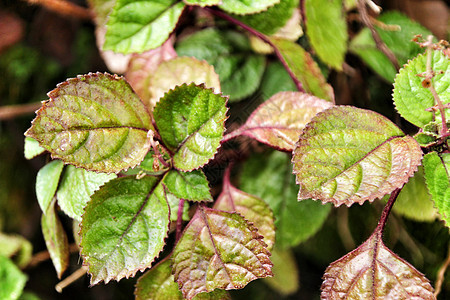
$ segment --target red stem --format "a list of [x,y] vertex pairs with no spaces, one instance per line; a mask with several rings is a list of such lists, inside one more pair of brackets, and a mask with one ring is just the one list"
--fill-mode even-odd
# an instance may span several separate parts
[[380,219],[376,228],[375,231],[377,231],[381,234],[383,233],[386,223],[392,208],[401,190],[401,188],[396,188],[391,194],[388,201],[383,210]]
[[177,215],[176,232],[176,243],[180,239],[182,231],[182,221],[183,223],[182,217],[184,208],[184,204],[185,200],[184,199],[180,199],[178,209]]

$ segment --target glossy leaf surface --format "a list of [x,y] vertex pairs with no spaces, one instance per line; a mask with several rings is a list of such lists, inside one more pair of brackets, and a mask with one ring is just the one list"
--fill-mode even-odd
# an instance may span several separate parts
[[185,200],[192,201],[205,201],[212,202],[213,200],[210,192],[207,178],[201,170],[195,170],[191,172],[181,172],[176,170],[172,170],[167,173],[164,178],[163,184],[167,187],[168,191],[177,197]]
[[239,188],[248,193],[260,197],[269,205],[273,212],[275,218],[276,238],[276,246],[281,249],[295,246],[313,235],[319,230],[329,214],[331,207],[330,205],[323,205],[319,202],[310,200],[297,201],[298,186],[295,182],[295,177],[292,173],[292,167],[289,156],[285,153],[275,151],[269,154],[257,155],[252,156],[244,165],[240,178],[240,183]]
[[239,14],[252,14],[267,10],[267,9],[275,4],[280,2],[280,0],[222,0],[219,6],[222,9],[230,13]]
[[91,284],[95,284],[101,281],[108,282],[113,279],[118,281],[124,277],[134,276],[137,271],[142,271],[150,266],[164,246],[167,235],[169,222],[169,209],[164,194],[163,188],[156,177],[145,176],[139,180],[131,176],[112,180],[106,184],[92,196],[91,200],[86,207],[81,226],[81,254],[84,260],[84,264],[88,266],[88,272],[92,275]]
[[438,154],[435,152],[431,152],[424,156],[423,162],[425,173],[426,184],[434,202],[447,227],[450,227],[450,154],[446,153]]
[[145,156],[150,146],[149,139],[146,134],[153,129],[148,111],[135,93],[122,77],[99,73],[93,74],[80,75],[76,78],[68,80],[49,93],[50,100],[43,104],[26,135],[37,139],[44,148],[52,153],[52,157],[61,159],[65,162],[93,171],[115,173],[138,164]]
[[224,124],[226,117],[226,98],[214,93],[211,89],[204,88],[204,85],[197,86],[193,84],[188,85],[184,84],[168,92],[157,104],[154,110],[154,116],[158,131],[164,144],[173,154],[173,164],[175,168],[184,171],[190,171],[203,166],[214,156],[219,146],[225,129]]
[[348,106],[341,106],[332,108],[318,114],[306,127],[294,151],[293,161],[297,182],[300,186],[299,200],[311,198],[320,200],[324,203],[331,202],[336,206],[343,204],[350,205],[380,198],[403,185],[416,171],[422,157],[422,152],[417,142],[410,136],[404,136],[403,132],[388,119],[374,112]]
[[52,205],[49,206],[45,214],[42,214],[41,223],[42,231],[49,254],[57,273],[59,279],[62,275],[67,268],[69,263],[69,246],[67,236],[57,214],[55,206],[55,202],[52,202]]
[[236,212],[243,216],[247,220],[253,223],[254,226],[258,229],[258,233],[264,237],[264,241],[267,245],[268,250],[271,250],[275,241],[275,237],[274,216],[269,206],[261,198],[251,195],[239,190],[230,183],[229,171],[224,174],[224,180],[221,193],[215,203],[213,208],[219,210],[231,212]]
[[234,214],[203,207],[199,207],[177,244],[173,253],[173,274],[185,298],[191,299],[199,293],[212,291],[217,288],[229,290],[242,288],[254,279],[272,276],[271,270],[272,264],[269,258],[270,254],[255,227],[238,214]]
[[10,300],[14,300],[19,298],[21,294],[27,280],[27,276],[20,271],[14,264],[11,260],[4,256],[0,255],[0,280],[1,284],[0,293],[0,299]]
[[[171,259],[166,259],[155,266],[140,277],[136,285],[135,294],[137,300],[144,300],[148,299],[159,300],[164,300],[168,299],[175,300],[184,300],[183,295],[179,289],[178,284],[174,281],[174,277],[172,274]],[[215,291],[208,293],[200,293],[192,299],[196,300],[227,300],[231,299],[228,293],[224,290],[216,289]]]
[[370,238],[359,247],[333,263],[326,269],[322,286],[322,290],[321,299],[414,299],[436,299],[433,294],[433,289],[427,279],[411,265],[399,257],[384,245],[379,231],[376,231]]
[[166,41],[175,27],[182,12],[185,6],[184,2],[179,2],[175,0],[145,0],[141,1],[127,0],[117,0],[107,22],[107,29],[103,49],[123,53],[138,53],[159,47]]
[[207,88],[212,88],[216,94],[221,92],[219,77],[214,71],[214,67],[210,65],[205,61],[201,61],[191,57],[179,57],[161,63],[153,74],[149,82],[149,90],[151,95],[149,107],[154,107],[161,97],[163,97],[166,92],[184,83],[194,83],[198,85],[204,83]]
[[245,124],[238,129],[226,136],[226,140],[239,135],[246,135],[275,148],[289,151],[293,150],[300,134],[307,123],[319,112],[330,107],[334,104],[308,94],[297,92],[281,92],[278,93],[262,104],[250,115]]
[[332,87],[327,83],[318,66],[309,54],[299,45],[294,42],[288,40],[276,38],[272,38],[271,40],[278,49],[289,67],[296,77],[302,84],[306,92],[310,93],[319,98],[329,101],[334,101],[334,95]]
[[[427,54],[422,54],[412,60],[402,69],[399,72],[395,79],[393,97],[396,108],[403,118],[419,127],[423,127],[434,120],[433,116],[433,112],[425,110],[436,105],[434,98],[430,90],[422,86],[423,77],[419,77],[418,74],[424,74],[426,70]],[[449,58],[444,55],[441,51],[433,51],[432,56],[431,68],[437,74],[430,80],[443,104],[450,103],[450,63]],[[439,112],[436,112],[436,121],[440,122],[441,118]],[[450,113],[448,109],[446,111],[446,119],[450,118]]]
[[[342,66],[347,48],[347,41],[348,37],[345,17],[343,14],[342,0],[305,0],[305,14],[307,25],[307,34],[313,48],[321,60],[337,70],[342,70]],[[329,29],[333,27],[333,31]]]
[[32,138],[27,137],[25,138],[24,151],[24,155],[26,159],[31,159],[41,154],[46,150],[40,146],[39,147],[39,142]]
[[63,162],[59,160],[54,160],[43,167],[39,171],[37,175],[36,182],[36,194],[40,208],[45,214],[56,192],[61,174],[64,166]]
[[72,218],[81,221],[82,215],[84,212],[84,208],[90,199],[90,196],[104,184],[109,181],[117,177],[115,174],[98,173],[75,167],[71,165],[68,165],[61,179],[60,185],[57,192],[57,196],[58,204],[65,213]]

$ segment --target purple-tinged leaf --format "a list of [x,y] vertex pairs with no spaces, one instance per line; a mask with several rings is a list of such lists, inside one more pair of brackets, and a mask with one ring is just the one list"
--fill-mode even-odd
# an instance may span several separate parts
[[399,257],[384,245],[380,232],[376,231],[370,238],[359,247],[333,263],[326,269],[322,286],[321,299],[416,299],[436,299],[433,293],[433,289],[427,279],[411,265]]
[[172,39],[168,39],[164,44],[157,48],[140,54],[133,54],[130,60],[127,71],[125,75],[126,79],[143,102],[149,109],[153,106],[150,103],[151,96],[150,87],[150,81],[159,65],[164,61],[178,57],[173,47],[173,43]]
[[251,281],[260,278],[272,276],[271,268],[272,264],[269,258],[270,254],[255,227],[238,214],[220,211],[201,206],[191,220],[177,244],[173,253],[173,274],[185,298],[191,299],[199,293],[212,291],[217,288],[229,290],[242,288]]
[[136,166],[144,158],[150,147],[150,143],[148,135],[153,129],[150,116],[146,108],[128,84],[122,77],[99,73],[84,75],[80,75],[76,78],[70,79],[58,85],[58,87],[49,93],[50,100],[43,104],[26,135],[34,138],[39,141],[40,145],[51,152],[53,158],[58,158],[67,163],[93,171],[112,173],[117,173],[124,169]]
[[275,234],[274,217],[269,205],[260,198],[246,193],[233,186],[230,182],[229,173],[229,170],[225,173],[222,191],[215,203],[213,209],[239,213],[246,219],[254,224],[260,234],[264,237],[264,241],[267,245],[268,250],[271,250],[275,241]]
[[115,179],[107,183],[94,194],[85,209],[81,225],[81,254],[84,260],[84,264],[88,266],[88,272],[92,275],[91,284],[95,284],[101,281],[108,282],[113,279],[118,281],[124,277],[134,276],[137,271],[142,271],[149,268],[164,246],[168,231],[169,221],[169,208],[165,197],[164,190],[159,178],[148,176],[138,179],[132,176]]
[[222,139],[225,128],[225,123],[227,108],[226,106],[227,98],[214,93],[212,89],[207,89],[203,84],[198,86],[193,83],[189,85],[184,84],[176,87],[165,94],[157,104],[154,110],[154,119],[163,143],[170,152],[172,152],[173,166],[177,169],[183,171],[189,171],[200,168],[213,158],[219,146]]
[[380,198],[403,185],[416,171],[422,157],[422,152],[418,143],[411,137],[406,135],[394,124],[386,118],[374,112],[348,106],[341,106],[331,108],[318,114],[305,128],[297,144],[293,154],[294,172],[300,185],[299,200],[311,198],[324,202],[332,202],[336,206],[343,204],[349,206],[356,202],[361,204],[365,201],[372,201],[376,198]]
[[242,127],[225,136],[225,141],[239,135],[246,135],[270,146],[283,150],[292,151],[304,127],[317,113],[333,106],[332,103],[318,98],[311,95],[299,92],[279,92],[263,103],[253,112]]
[[52,261],[57,273],[59,279],[62,275],[67,268],[69,263],[69,250],[68,239],[63,227],[58,217],[56,212],[55,205],[56,201],[53,201],[49,206],[45,214],[42,214],[41,221],[42,230],[46,245],[50,255]]

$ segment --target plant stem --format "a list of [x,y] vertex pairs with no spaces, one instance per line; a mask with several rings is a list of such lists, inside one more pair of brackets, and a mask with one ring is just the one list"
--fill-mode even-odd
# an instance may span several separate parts
[[268,44],[273,48],[276,55],[294,82],[299,92],[305,92],[305,91],[301,83],[289,67],[286,61],[279,50],[272,42],[267,36],[259,32],[253,28],[219,10],[206,7],[202,9],[207,11],[240,27],[246,30],[253,35],[259,38],[263,41]]
[[35,103],[25,104],[16,105],[4,106],[0,107],[0,120],[6,120],[13,119],[20,116],[32,114],[42,106],[41,102],[37,103]]
[[444,276],[447,269],[450,263],[450,244],[449,247],[447,257],[445,261],[441,267],[439,268],[435,285],[435,289],[434,296],[437,297],[441,290],[443,281],[444,281]]
[[357,3],[358,11],[359,11],[362,23],[367,27],[368,27],[376,44],[376,47],[385,54],[394,66],[397,72],[400,69],[399,64],[397,59],[393,53],[386,45],[382,40],[379,34],[374,27],[373,23],[372,23],[366,7],[367,0],[358,0]]
[[85,274],[86,274],[88,269],[86,266],[82,266],[81,268],[77,270],[66,278],[60,282],[55,286],[55,290],[59,293],[62,293],[62,290],[66,287],[74,282],[80,278]]
[[184,208],[184,204],[185,200],[184,199],[180,199],[178,209],[177,215],[176,232],[176,242],[175,240],[176,244],[181,236],[182,228],[182,221],[183,223],[182,217]]
[[391,194],[388,201],[383,210],[380,219],[376,228],[375,231],[378,231],[381,235],[383,232],[388,218],[392,208],[401,190],[401,188],[396,188]]
[[25,0],[27,3],[41,5],[48,9],[52,11],[69,17],[73,17],[85,20],[92,20],[94,16],[87,8],[82,7],[70,2],[63,0]]

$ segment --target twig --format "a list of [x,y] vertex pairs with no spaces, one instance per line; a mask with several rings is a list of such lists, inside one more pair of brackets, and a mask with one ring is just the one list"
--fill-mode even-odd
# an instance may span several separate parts
[[0,120],[6,120],[13,119],[20,116],[27,115],[34,113],[35,111],[41,107],[42,103],[38,102],[40,103],[36,103],[26,104],[16,105],[4,106],[0,107]]
[[40,5],[52,11],[69,17],[73,17],[85,20],[93,20],[93,15],[88,9],[67,1],[65,0],[23,0],[31,4]]
[[[36,266],[42,262],[43,262],[50,259],[50,255],[47,249],[43,251],[41,251],[33,255],[29,263],[26,267],[27,268],[31,268]],[[79,251],[79,249],[78,245],[73,243],[69,245],[69,253],[75,253]]]
[[387,203],[384,208],[381,216],[375,231],[377,231],[381,234],[383,233],[386,223],[392,208],[401,190],[401,188],[396,188],[391,194],[389,198]]
[[382,40],[378,32],[376,31],[368,13],[366,5],[367,1],[365,0],[358,0],[357,3],[358,10],[360,14],[362,23],[367,27],[368,27],[371,32],[373,38],[375,42],[377,48],[385,54],[394,66],[397,71],[400,69],[399,64],[397,59],[393,53],[386,45]]
[[63,280],[58,283],[55,287],[55,289],[58,293],[62,293],[62,291],[63,289],[77,280],[87,273],[87,267],[83,266],[70,275]]
[[185,200],[184,199],[180,199],[177,214],[176,233],[176,241],[177,243],[180,237],[181,237],[182,227],[182,221],[183,223],[182,217],[184,208],[184,204]]
[[276,55],[294,82],[299,92],[305,92],[304,88],[299,80],[292,71],[288,65],[286,61],[279,50],[273,42],[265,35],[259,32],[253,28],[230,16],[219,10],[206,7],[202,8],[209,12],[238,26],[246,30],[253,35],[259,38],[269,45],[273,48]]
[[450,243],[449,246],[447,257],[445,261],[441,267],[439,268],[435,285],[435,289],[434,296],[437,297],[441,290],[443,281],[444,281],[444,276],[447,269],[450,263]]

